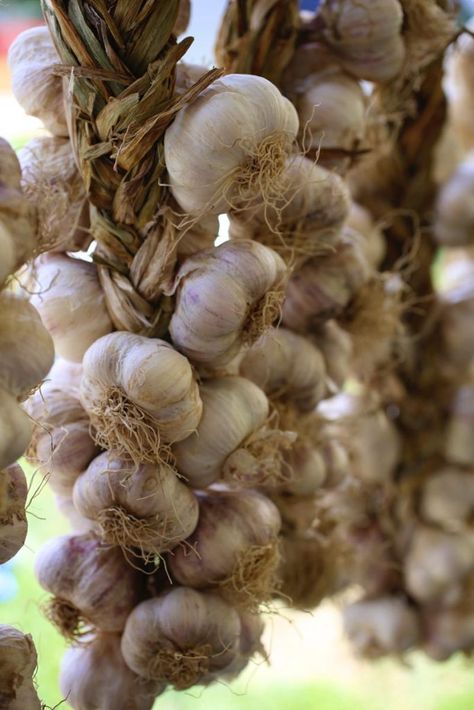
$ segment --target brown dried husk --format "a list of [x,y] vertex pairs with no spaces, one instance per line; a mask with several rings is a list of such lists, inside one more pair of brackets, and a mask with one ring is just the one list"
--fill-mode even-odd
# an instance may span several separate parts
[[168,683],[178,690],[186,690],[197,684],[202,678],[208,674],[213,647],[209,644],[202,644],[184,651],[159,647],[150,661],[146,670],[146,678]]
[[257,303],[249,313],[245,322],[242,332],[242,340],[243,344],[251,345],[270,329],[276,323],[281,319],[281,310],[285,295],[283,283],[281,287],[266,292],[262,299]]
[[219,583],[219,590],[223,597],[234,606],[247,609],[258,609],[259,605],[270,600],[276,593],[279,587],[277,572],[281,556],[279,543],[275,541],[265,545],[256,545],[250,546],[240,553],[235,563],[231,576]]
[[168,445],[162,442],[158,423],[153,417],[131,401],[125,394],[121,388],[116,386],[104,389],[101,398],[94,401],[88,408],[91,424],[91,434],[99,448],[115,451],[119,457],[129,458],[136,463],[157,463],[170,461],[172,456]]
[[253,74],[262,76],[277,84],[284,70],[292,58],[297,39],[298,28],[300,24],[298,2],[294,0],[246,0],[243,1],[229,0],[218,34],[215,51],[218,64],[224,67],[228,72]]
[[[179,0],[170,0],[165,3],[144,3],[140,0],[108,4],[96,3],[92,12],[86,0],[77,0],[74,12],[66,12],[64,0],[42,0],[43,11],[63,66],[57,70],[65,76],[69,132],[91,207],[91,233],[97,244],[94,258],[107,272],[106,298],[115,322],[121,322],[135,332],[158,335],[166,330],[170,308],[161,301],[169,267],[169,255],[148,259],[143,254],[154,253],[165,232],[158,210],[165,203],[168,192],[161,179],[164,171],[163,150],[163,134],[178,111],[221,74],[221,70],[210,70],[182,95],[174,96],[176,65],[193,41],[188,38],[177,44],[173,32],[179,8]],[[153,249],[147,244],[151,238]]]

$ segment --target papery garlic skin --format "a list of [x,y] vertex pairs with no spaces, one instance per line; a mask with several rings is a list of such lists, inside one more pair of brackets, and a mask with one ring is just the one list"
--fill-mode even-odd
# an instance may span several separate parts
[[170,326],[170,332],[174,345],[194,363],[210,367],[215,367],[229,363],[245,344],[256,340],[278,317],[283,294],[286,267],[280,257],[272,250],[255,242],[245,240],[225,243],[211,250],[204,251],[186,260],[179,271],[176,280],[177,300]]
[[292,473],[288,482],[282,488],[283,491],[295,496],[307,497],[313,495],[318,491],[325,482],[327,477],[327,467],[323,456],[316,448],[303,442],[297,441],[289,451],[286,457],[286,462]]
[[123,659],[120,648],[120,635],[102,633],[87,639],[86,643],[74,646],[66,651],[61,664],[60,679],[61,692],[73,710],[151,710],[154,704],[155,698],[163,692],[164,688],[162,684],[140,678],[130,670]]
[[218,217],[214,215],[205,215],[203,218],[197,221],[190,227],[185,229],[179,240],[177,248],[178,258],[184,260],[189,257],[202,250],[212,248],[219,232],[219,224]]
[[138,605],[129,616],[122,638],[121,646],[122,654],[129,668],[143,678],[171,684],[178,690],[184,690],[200,682],[210,674],[223,670],[233,662],[239,653],[240,619],[237,612],[216,594],[180,587]]
[[217,480],[222,474],[227,458],[240,447],[249,436],[264,425],[269,415],[269,403],[264,393],[253,383],[241,377],[212,378],[201,385],[200,392],[203,404],[203,414],[195,433],[173,447],[177,469],[185,478],[188,484],[196,488],[204,488]]
[[240,365],[240,374],[256,384],[271,398],[293,404],[303,411],[311,411],[323,397],[326,391],[326,370],[322,355],[308,340],[284,328],[271,330],[260,338],[244,355]]
[[363,600],[349,605],[344,611],[344,624],[346,633],[354,646],[360,654],[370,658],[377,658],[385,654],[402,653],[415,646],[419,639],[420,632],[419,625],[415,611],[401,598],[389,596]]
[[49,617],[67,638],[74,638],[80,631],[83,623],[108,632],[121,632],[128,616],[143,595],[143,583],[141,575],[126,561],[120,548],[102,547],[100,541],[92,534],[85,535],[67,535],[52,540],[43,547],[37,555],[35,565],[35,572],[40,585],[47,591],[54,595],[49,605]]
[[283,325],[298,332],[304,332],[312,330],[326,321],[339,315],[357,292],[369,280],[371,269],[357,239],[346,234],[341,237],[330,253],[309,259],[293,274],[288,283],[285,301],[283,305]]
[[42,710],[43,706],[38,698],[33,681],[37,666],[37,653],[31,635],[25,634],[14,628],[0,623],[0,707],[5,710]]
[[436,213],[434,223],[434,236],[440,244],[448,247],[467,246],[474,244],[474,208],[472,202],[472,197],[474,190],[474,154],[470,153],[441,188],[437,198]]
[[428,606],[424,618],[424,641],[423,648],[430,657],[437,661],[445,661],[453,655],[463,651],[470,653],[474,645],[474,613],[461,605],[460,607],[448,608]]
[[75,507],[72,499],[73,498],[59,495],[55,495],[55,501],[58,511],[65,517],[69,524],[72,532],[79,534],[86,534],[94,531],[94,523],[80,514]]
[[28,495],[28,486],[26,478],[19,464],[14,464],[0,471],[0,564],[3,564],[15,556],[24,544],[28,529],[25,509]]
[[0,388],[0,469],[5,468],[16,461],[26,450],[31,439],[33,431],[33,424],[27,415],[17,402],[15,398]]
[[470,466],[474,466],[474,437],[472,436],[474,417],[474,382],[468,382],[461,387],[456,391],[451,407],[451,414],[447,427],[445,447],[445,456],[450,463]]
[[13,236],[4,224],[2,224],[0,216],[0,288],[10,274],[12,274],[15,269],[16,260]]
[[68,132],[63,97],[63,86],[61,77],[54,74],[54,65],[60,64],[60,60],[47,27],[42,26],[32,28],[22,32],[10,46],[8,54],[8,61],[12,77],[12,89],[15,97],[27,114],[34,116],[42,121],[46,129],[54,135],[68,137]]
[[464,534],[449,533],[435,528],[420,526],[413,533],[409,549],[404,561],[405,582],[407,590],[417,601],[425,603],[436,601],[440,601],[449,606],[457,603],[463,599],[463,582],[468,574],[474,570],[474,539]]
[[230,74],[217,80],[180,111],[165,134],[165,159],[172,193],[184,211],[193,215],[225,213],[230,207],[244,207],[258,199],[257,189],[267,190],[269,199],[275,190],[285,157],[290,151],[298,130],[298,118],[293,106],[272,83],[261,77],[237,74]]
[[235,661],[225,668],[224,672],[219,673],[216,677],[224,679],[227,682],[237,678],[240,674],[247,666],[252,659],[258,655],[265,659],[267,655],[262,642],[262,637],[264,630],[264,623],[261,616],[250,611],[239,610],[239,614],[241,623],[241,629],[239,647],[239,654]]
[[0,366],[0,387],[19,398],[23,397],[27,394],[42,381],[52,367],[54,360],[54,349],[53,342],[38,313],[34,307],[24,299],[8,292],[3,292],[0,296],[0,351],[1,355]]
[[305,92],[298,97],[296,103],[306,148],[323,149],[336,149],[348,151],[355,150],[363,140],[366,128],[366,111],[364,94],[358,82],[350,76],[341,72],[323,72],[307,77],[308,87]]
[[323,355],[326,366],[327,374],[331,381],[338,388],[342,388],[352,371],[353,346],[351,336],[341,328],[335,320],[329,320],[323,324],[311,334],[311,340]]
[[[81,385],[81,400],[99,434],[104,448],[114,448],[115,444],[119,455],[124,448],[132,456],[139,453],[148,457],[139,461],[155,462],[161,442],[168,444],[185,439],[196,429],[202,415],[202,404],[193,371],[187,359],[164,341],[123,332],[116,332],[98,339],[87,351],[83,361],[83,375]],[[139,425],[146,415],[145,435],[153,434],[155,441],[149,451],[141,441],[126,437],[140,437]],[[132,422],[131,404],[136,408],[137,431],[133,431]]]
[[23,193],[30,203],[36,207],[38,219],[37,232],[38,250],[42,252],[49,251],[86,251],[92,239],[89,229],[89,206],[87,202],[82,177],[78,170],[70,141],[59,137],[44,136],[31,140],[18,154],[22,170],[22,185]]
[[146,464],[136,467],[108,452],[98,456],[78,479],[74,485],[73,499],[77,512],[98,523],[99,535],[107,544],[118,544],[127,549],[136,547],[143,553],[159,553],[171,549],[191,535],[197,525],[199,513],[198,500],[192,491],[180,481],[173,469],[165,464],[159,465]]
[[387,248],[385,238],[381,229],[377,224],[375,224],[369,211],[357,203],[353,202],[351,206],[346,224],[347,227],[355,231],[363,237],[360,243],[370,265],[375,268],[378,268],[384,259]]
[[281,178],[281,188],[278,196],[271,205],[260,203],[248,210],[244,210],[230,215],[230,235],[232,239],[252,238],[274,249],[289,263],[299,262],[302,258],[326,252],[331,249],[337,234],[348,214],[350,202],[350,197],[346,185],[339,175],[329,171],[303,155],[295,155],[287,159]]
[[281,524],[280,516],[276,507],[269,499],[255,491],[241,491],[210,490],[199,494],[200,513],[198,526],[188,541],[188,545],[178,547],[168,557],[168,565],[171,575],[179,584],[197,589],[204,589],[212,585],[217,587],[222,595],[231,603],[256,608],[260,602],[268,601],[276,586],[275,572],[279,561],[277,545],[277,538]]
[[436,524],[448,531],[461,531],[467,525],[474,511],[474,472],[461,470],[454,467],[450,468],[447,467],[437,472],[428,479],[422,488],[420,511],[423,518],[427,522]]
[[330,47],[335,53],[346,71],[359,78],[377,82],[386,82],[394,78],[402,69],[405,57],[405,48],[401,34],[403,18],[402,8],[398,0],[325,0],[321,7],[320,12],[325,23],[324,36]]
[[106,309],[105,300],[97,275],[97,268],[94,264],[60,254],[48,254],[36,260],[34,274],[37,292],[31,299],[31,303],[37,308],[46,327],[53,338],[56,350],[61,357],[74,362],[80,362],[88,348],[99,338],[113,330],[112,322]]
[[0,185],[4,188],[6,187],[15,190],[20,190],[21,186],[22,171],[15,151],[5,139],[0,137]]

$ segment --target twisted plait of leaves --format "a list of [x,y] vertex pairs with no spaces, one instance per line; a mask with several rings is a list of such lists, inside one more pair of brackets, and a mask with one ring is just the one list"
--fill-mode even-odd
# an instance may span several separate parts
[[98,246],[95,255],[110,313],[116,327],[148,335],[160,335],[166,330],[171,305],[162,295],[163,285],[173,268],[176,233],[169,215],[169,192],[164,183],[163,134],[177,112],[220,75],[219,69],[209,72],[184,94],[174,97],[176,65],[192,43],[192,37],[177,43],[173,31],[180,0],[42,0],[43,11],[62,63],[57,70],[65,75],[68,84],[66,96],[70,135],[91,205],[91,228]]
[[216,56],[220,65],[230,72],[252,74],[263,76],[278,85],[280,77],[293,55],[300,23],[299,16],[299,4],[297,0],[230,0],[219,31],[216,46]]

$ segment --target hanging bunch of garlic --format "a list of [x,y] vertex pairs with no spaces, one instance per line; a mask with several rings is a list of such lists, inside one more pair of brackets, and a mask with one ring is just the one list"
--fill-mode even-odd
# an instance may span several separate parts
[[5,710],[41,710],[43,706],[40,702],[36,691],[34,678],[37,666],[37,653],[31,636],[23,633],[7,625],[0,624],[0,702]]
[[35,309],[22,297],[9,288],[8,277],[30,257],[34,249],[35,214],[22,193],[20,184],[21,171],[14,152],[6,142],[0,139],[0,234],[2,240],[0,286],[0,418],[0,565],[14,556],[24,544],[27,531],[26,506],[28,487],[23,471],[15,462],[27,449],[32,433],[32,423],[21,404],[46,376],[53,362],[54,353],[52,340]]

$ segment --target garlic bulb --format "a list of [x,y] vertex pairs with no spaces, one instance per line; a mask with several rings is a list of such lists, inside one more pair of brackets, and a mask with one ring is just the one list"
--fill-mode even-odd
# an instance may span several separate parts
[[219,232],[219,224],[218,217],[214,215],[205,215],[204,217],[196,221],[179,236],[179,240],[177,248],[178,258],[183,260],[202,250],[212,248]]
[[31,204],[35,206],[38,218],[37,239],[41,251],[67,251],[87,250],[92,238],[89,232],[89,207],[87,202],[82,179],[77,167],[70,141],[62,138],[44,136],[32,140],[18,152],[22,170],[22,184],[23,192]]
[[59,495],[55,495],[55,501],[58,511],[65,517],[69,524],[72,531],[78,534],[84,534],[92,532],[94,529],[94,523],[80,514],[76,509],[73,503],[72,498]]
[[205,381],[200,389],[203,406],[203,414],[195,433],[173,447],[177,468],[191,486],[203,489],[221,477],[231,481],[253,485],[280,481],[285,475],[282,451],[290,446],[293,438],[277,430],[269,430],[265,425],[269,417],[269,404],[265,395],[255,384],[241,377],[222,377]]
[[323,324],[311,334],[311,339],[319,350],[323,355],[327,370],[327,374],[330,379],[338,388],[342,388],[345,382],[349,377],[352,371],[352,365],[353,349],[352,340],[349,334],[340,327],[337,322],[333,320],[329,320]]
[[468,524],[474,511],[474,476],[472,471],[465,471],[455,468],[444,468],[428,479],[422,488],[421,509],[421,515],[428,522],[437,524],[447,531],[461,531],[466,524]]
[[459,370],[467,371],[473,358],[474,350],[474,331],[472,324],[474,317],[474,296],[473,281],[474,271],[471,267],[465,277],[460,277],[455,287],[448,290],[440,295],[442,310],[441,316],[442,320],[441,325],[444,344],[450,363]]
[[97,432],[96,439],[102,448],[115,450],[118,455],[126,454],[142,463],[155,463],[162,458],[163,446],[187,438],[196,428],[202,415],[202,404],[197,383],[190,365],[186,358],[177,352],[167,342],[124,332],[116,332],[101,338],[91,346],[84,357],[81,390],[82,402]]
[[433,528],[419,526],[414,532],[412,536],[410,547],[404,561],[404,567],[406,587],[410,594],[418,601],[425,603],[439,601],[449,606],[457,603],[462,600],[464,592],[463,582],[467,575],[474,570],[474,539],[464,534],[453,534]]
[[335,236],[348,214],[350,199],[346,185],[338,175],[325,169],[304,156],[297,155],[287,159],[281,178],[282,185],[278,196],[271,205],[258,204],[251,209],[238,212],[230,218],[230,235],[232,239],[252,238],[272,248],[288,261],[292,262],[298,259],[326,252],[335,240]]
[[37,653],[31,635],[25,634],[14,628],[0,623],[0,697],[1,707],[7,710],[41,710],[43,706],[38,699],[34,684],[34,678],[37,667]]
[[303,535],[293,535],[285,534],[281,541],[281,561],[278,573],[280,581],[280,595],[285,599],[289,600],[293,608],[307,611],[316,607],[326,595],[334,594],[338,590],[331,570],[327,564],[327,553],[320,539],[307,533]]
[[403,18],[402,8],[398,0],[325,0],[320,9],[321,16],[325,24],[324,36],[330,48],[334,51],[345,70],[359,78],[377,82],[386,82],[392,79],[401,71],[405,56],[405,49],[401,34]]
[[436,212],[434,224],[434,234],[438,242],[442,245],[450,247],[474,245],[474,208],[472,204],[472,197],[474,190],[474,154],[470,154],[465,161],[458,166],[454,173],[441,188],[437,199]]
[[0,350],[1,354],[0,369],[0,386],[10,393],[20,398],[27,394],[42,381],[52,367],[54,360],[54,352],[53,341],[45,328],[37,311],[28,301],[9,292],[5,292],[0,295]]
[[16,153],[7,141],[0,137],[0,182],[3,188],[6,187],[15,190],[20,190],[22,174],[21,168]]
[[239,642],[239,653],[236,659],[222,672],[218,676],[228,682],[238,677],[252,659],[254,657],[258,655],[267,660],[267,654],[262,642],[262,637],[264,629],[264,623],[261,616],[250,611],[243,610],[239,610],[241,626],[241,630]]
[[307,497],[312,495],[317,492],[325,482],[327,477],[327,469],[324,457],[316,448],[307,442],[298,440],[294,445],[287,453],[285,458],[287,465],[291,472],[289,480],[282,488],[283,492],[296,496]]
[[61,666],[60,679],[61,692],[73,710],[90,710],[94,709],[107,710],[149,710],[153,707],[155,698],[164,691],[164,685],[159,683],[140,678],[130,670],[123,659],[120,648],[120,635],[100,633],[93,637],[87,637],[86,642],[69,648],[64,655]]
[[30,441],[33,431],[32,423],[27,415],[24,411],[18,404],[15,398],[0,388],[0,470],[15,462],[26,450]]
[[385,238],[380,227],[375,224],[369,211],[362,206],[355,202],[352,202],[346,224],[351,229],[357,232],[362,237],[360,244],[369,263],[374,268],[379,267],[385,256],[386,250],[386,245]]
[[199,494],[199,522],[195,531],[187,541],[188,545],[177,547],[168,557],[168,567],[173,578],[184,586],[200,589],[215,586],[224,598],[234,605],[256,607],[262,602],[269,600],[276,587],[275,573],[279,560],[277,539],[281,523],[277,508],[270,500],[259,493],[250,490],[244,491],[210,490]]
[[47,27],[42,26],[28,29],[20,34],[9,48],[8,61],[12,77],[12,89],[15,97],[27,114],[32,115],[41,120],[47,130],[55,135],[68,137],[68,132],[63,97],[62,78],[54,73],[54,65],[60,64],[60,60]]
[[323,149],[332,149],[349,151],[357,149],[364,137],[366,126],[366,111],[364,94],[358,82],[343,72],[322,72],[310,75],[307,79],[308,87],[304,93],[297,98],[296,105],[303,133],[303,138],[306,148]]
[[47,254],[36,260],[34,274],[37,294],[32,297],[31,302],[38,310],[48,330],[53,338],[57,353],[63,358],[76,362],[80,362],[89,346],[99,338],[112,331],[112,323],[106,308],[104,296],[97,275],[97,268],[94,264],[60,254]]
[[437,661],[444,661],[461,650],[471,654],[474,644],[474,613],[462,607],[458,608],[436,608],[429,606],[426,610],[424,629],[425,633],[424,649],[429,656]]
[[0,216],[0,287],[3,285],[8,276],[14,272],[16,263],[16,260],[13,236],[4,224],[2,224]]
[[84,535],[67,535],[52,540],[41,549],[36,558],[35,570],[38,581],[44,589],[54,595],[47,605],[47,615],[65,637],[71,639],[81,635],[85,627],[92,626],[102,631],[119,632],[123,629],[127,618],[142,596],[143,581],[139,572],[126,562],[119,547],[104,548],[96,537],[90,534]]
[[85,473],[79,477],[74,487],[73,500],[78,512],[97,523],[98,533],[104,543],[120,546],[129,552],[138,547],[140,555],[145,558],[154,556],[172,548],[192,534],[198,522],[199,509],[197,497],[179,480],[174,470],[165,465],[147,464],[135,467],[111,453],[102,454],[92,461]]
[[25,506],[27,501],[28,487],[25,475],[18,464],[14,464],[0,472],[0,564],[3,564],[15,556],[24,544],[28,529]]
[[260,338],[245,354],[240,365],[240,373],[260,387],[270,398],[293,404],[302,411],[311,411],[326,393],[326,376],[324,360],[319,350],[306,339],[284,328],[271,330]]
[[419,625],[415,611],[402,598],[386,596],[372,599],[366,599],[350,604],[344,611],[344,624],[346,633],[354,646],[360,654],[370,658],[377,658],[385,654],[394,653],[402,653],[415,646],[418,641],[420,633]]
[[170,326],[170,332],[173,342],[192,362],[207,366],[225,365],[239,352],[243,345],[252,343],[278,318],[283,297],[285,274],[284,262],[274,251],[255,242],[247,241],[225,243],[211,250],[201,252],[185,261],[177,275],[177,300]]
[[298,118],[293,105],[283,97],[275,86],[264,78],[250,75],[230,74],[217,80],[180,111],[164,135],[165,159],[172,193],[184,212],[195,215],[226,213],[231,208],[242,209],[261,199],[270,204],[279,193],[280,177],[298,130]]
[[186,588],[176,588],[157,597],[143,602],[134,609],[128,618],[121,642],[122,655],[130,669],[143,678],[169,684],[179,690],[184,690],[200,682],[210,674],[223,670],[233,662],[239,653],[240,619],[237,612],[217,595]]
[[309,259],[294,273],[288,284],[283,310],[283,324],[298,332],[310,331],[325,321],[340,314],[356,293],[368,280],[370,273],[369,266],[358,241],[346,234],[341,237],[330,253]]
[[449,462],[458,464],[471,466],[474,465],[474,439],[472,435],[474,416],[474,383],[465,383],[457,392],[452,405],[451,417],[448,424],[446,436],[445,451],[445,455]]

